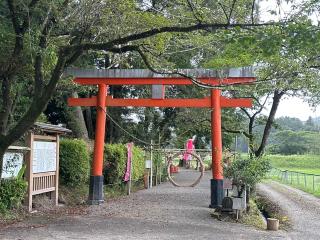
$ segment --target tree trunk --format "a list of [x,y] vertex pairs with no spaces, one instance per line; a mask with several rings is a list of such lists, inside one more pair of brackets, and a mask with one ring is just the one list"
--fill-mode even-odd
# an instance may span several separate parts
[[88,133],[88,137],[91,139],[93,139],[94,135],[94,130],[92,118],[92,111],[90,107],[87,107],[84,112],[85,120],[87,128]]
[[[69,108],[67,109],[68,127],[72,130],[73,134],[76,138],[80,138],[85,140],[89,140],[87,128],[85,123],[84,116],[82,110],[80,106],[76,106],[76,107]],[[73,98],[78,98],[78,96],[77,92],[73,92],[72,95]]]
[[254,123],[256,115],[254,115],[250,117],[249,120],[248,135],[248,139],[249,147],[250,153],[249,151],[250,158],[252,158],[255,151],[254,140],[254,136],[253,131]]
[[[43,89],[42,95],[35,95],[31,104],[27,111],[20,119],[14,127],[8,131],[6,135],[0,133],[0,154],[5,151],[12,144],[16,141],[20,139],[27,130],[32,126],[39,116],[44,110],[49,100],[52,96],[55,89],[57,83],[61,76],[65,66],[66,59],[64,53],[60,52],[59,58],[53,71],[49,82]],[[3,157],[2,159],[0,155],[0,169],[2,173]]]
[[8,147],[2,148],[4,147],[0,147],[0,180],[1,182],[1,178],[3,167],[3,160],[4,154],[7,148]]
[[8,124],[10,116],[12,112],[12,108],[13,102],[11,95],[10,97],[11,87],[11,82],[14,80],[10,77],[1,77],[2,84],[1,87],[2,103],[2,107],[0,111],[0,133],[4,135],[7,134],[8,128]]
[[261,142],[259,147],[254,153],[256,157],[260,157],[264,152],[265,148],[267,144],[267,141],[269,137],[275,117],[280,101],[282,97],[285,93],[284,91],[275,90],[274,93],[272,105],[266,124],[264,130]]

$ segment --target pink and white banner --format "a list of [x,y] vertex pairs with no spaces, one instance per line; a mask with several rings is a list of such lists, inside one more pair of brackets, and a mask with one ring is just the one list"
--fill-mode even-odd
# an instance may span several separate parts
[[132,152],[133,144],[132,142],[127,144],[127,160],[126,171],[124,177],[124,181],[127,182],[130,180],[131,167],[132,165],[131,166],[132,156]]

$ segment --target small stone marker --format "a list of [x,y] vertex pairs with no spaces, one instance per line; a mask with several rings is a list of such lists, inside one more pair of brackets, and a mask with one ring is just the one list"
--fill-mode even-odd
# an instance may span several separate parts
[[279,220],[274,218],[267,218],[267,230],[271,230],[276,231],[279,229]]

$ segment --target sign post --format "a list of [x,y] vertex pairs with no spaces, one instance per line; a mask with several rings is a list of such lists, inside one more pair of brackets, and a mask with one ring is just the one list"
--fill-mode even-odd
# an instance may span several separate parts
[[59,135],[65,133],[72,132],[69,130],[61,127],[48,124],[36,123],[34,127],[40,130],[45,134],[34,134],[32,130],[29,133],[26,140],[27,146],[30,150],[27,154],[26,159],[26,172],[25,176],[28,182],[27,196],[25,202],[29,211],[32,211],[32,204],[33,196],[36,195],[49,192],[50,193],[50,197],[53,201],[55,205],[58,205],[59,172]]

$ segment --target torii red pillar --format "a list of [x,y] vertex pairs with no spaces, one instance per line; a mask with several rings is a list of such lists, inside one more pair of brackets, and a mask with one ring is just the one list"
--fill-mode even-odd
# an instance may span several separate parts
[[102,170],[103,171],[104,144],[105,135],[106,115],[106,104],[107,86],[104,84],[99,84],[98,86],[97,107],[96,126],[94,148],[94,155],[93,159],[90,179],[89,196],[89,204],[93,205],[98,204],[104,201],[103,184],[104,183]]
[[210,207],[214,208],[222,204],[222,200],[224,196],[223,183],[222,155],[222,144],[221,121],[221,101],[220,103],[221,95],[221,90],[217,89],[213,89],[215,90],[211,90],[211,107],[212,105],[211,119],[212,151],[212,168],[211,191],[211,202]]

